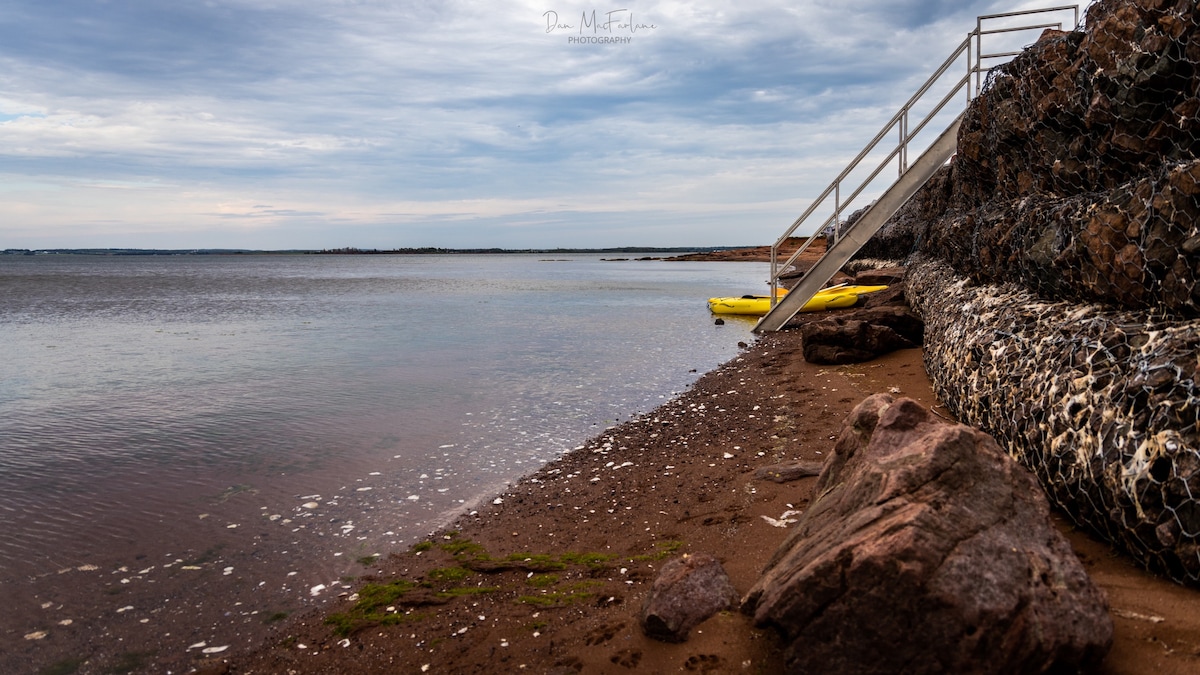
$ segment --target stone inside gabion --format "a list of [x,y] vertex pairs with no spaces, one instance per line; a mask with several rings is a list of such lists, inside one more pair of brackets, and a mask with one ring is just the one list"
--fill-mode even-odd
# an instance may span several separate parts
[[866,258],[909,259],[908,296],[926,322],[927,367],[941,398],[963,422],[983,427],[1037,474],[1053,500],[1077,520],[1122,545],[1149,566],[1182,581],[1200,584],[1200,399],[1195,378],[1200,367],[1200,11],[1193,0],[1101,0],[1089,8],[1084,28],[1069,32],[1047,31],[1036,44],[989,76],[986,87],[968,109],[958,138],[958,154],[859,254]]
[[958,418],[988,431],[1014,458],[1034,470],[1054,503],[1153,567],[1181,581],[1200,582],[1200,445],[1197,441],[1200,416],[1200,387],[1197,383],[1197,356],[1200,352],[1200,320],[1167,321],[1145,312],[1120,312],[1101,305],[1042,301],[1018,285],[970,284],[943,263],[922,259],[909,266],[907,293],[912,304],[926,319],[926,366],[944,404]]

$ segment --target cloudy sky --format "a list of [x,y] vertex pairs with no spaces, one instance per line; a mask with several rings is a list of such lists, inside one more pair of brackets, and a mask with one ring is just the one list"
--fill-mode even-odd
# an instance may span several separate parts
[[173,248],[492,247],[720,246],[771,243],[967,35],[977,15],[1067,4],[1034,0],[636,0],[606,4],[583,0],[9,0],[0,5],[0,248],[113,247]]

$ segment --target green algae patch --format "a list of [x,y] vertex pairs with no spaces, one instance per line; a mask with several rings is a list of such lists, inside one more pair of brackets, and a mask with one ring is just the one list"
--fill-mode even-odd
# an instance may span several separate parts
[[561,555],[560,559],[563,563],[585,567],[591,571],[596,572],[611,569],[614,565],[615,555],[599,553],[583,553],[569,552]]
[[545,595],[530,595],[520,596],[517,601],[524,604],[528,604],[537,607],[546,608],[562,606],[558,601],[558,594],[547,594]]
[[148,667],[154,654],[151,652],[125,652],[118,655],[114,662],[102,672],[112,675],[124,675],[142,670]]
[[492,593],[499,591],[500,587],[489,587],[481,586],[471,587],[458,587],[449,589],[438,593],[438,597],[446,599]]
[[[608,574],[620,561],[660,560],[675,554],[685,546],[684,541],[661,540],[646,554],[632,557],[596,552],[541,553],[523,550],[495,558],[480,544],[462,536],[459,532],[450,532],[412,546],[413,553],[438,552],[449,565],[426,570],[414,580],[400,579],[386,583],[367,583],[358,591],[355,605],[348,610],[329,615],[326,621],[339,636],[347,636],[368,627],[392,625],[421,620],[424,616],[415,612],[416,608],[449,604],[460,598],[505,592],[516,602],[542,608],[568,607],[594,601],[605,582],[595,578]],[[476,579],[496,576],[503,573],[520,573],[526,578],[502,577],[504,581],[498,585],[486,585]]]
[[369,582],[358,591],[358,598],[353,607],[346,611],[332,613],[324,620],[337,634],[344,637],[366,628],[378,626],[396,625],[421,620],[424,615],[411,612],[413,608],[446,604],[460,597],[473,596],[496,592],[500,588],[487,586],[458,586],[453,583],[475,574],[471,571],[458,567],[435,569],[428,574],[448,586],[433,591],[433,581],[426,581],[419,584],[410,580],[402,579],[383,584]]
[[591,567],[597,565],[601,565],[609,563],[617,557],[613,554],[568,552],[561,555],[560,558],[563,562],[573,564]]
[[672,540],[667,540],[654,543],[654,553],[635,556],[630,558],[633,562],[646,561],[656,561],[665,559],[671,557],[680,551],[685,545],[684,541]]
[[79,658],[67,658],[53,663],[39,670],[37,675],[71,675],[77,672],[86,660]]
[[325,623],[332,626],[338,635],[347,636],[363,628],[381,625],[391,625],[415,619],[409,615],[396,613],[395,607],[406,594],[418,588],[417,584],[406,580],[399,580],[385,584],[367,584],[359,590],[357,602],[349,611],[332,613],[326,618]]
[[359,598],[353,609],[362,612],[371,612],[381,607],[392,605],[410,591],[416,588],[417,584],[407,580],[399,580],[384,584],[367,584],[360,589],[358,593]]
[[568,584],[556,590],[544,590],[541,594],[524,595],[517,598],[517,602],[543,608],[565,607],[589,601],[596,597],[595,587],[603,585],[599,582],[591,581],[581,581]]
[[558,571],[566,569],[567,565],[561,558],[546,554],[537,554],[526,552],[519,552],[507,555],[506,560],[516,564],[519,568],[526,571],[541,572]]
[[486,551],[482,546],[469,540],[453,540],[439,545],[439,548],[456,557],[468,555],[478,556],[481,555],[486,556]]
[[559,583],[560,579],[558,575],[554,574],[547,573],[543,574],[537,574],[525,580],[527,585],[540,588],[552,586]]
[[462,567],[447,567],[434,569],[429,571],[426,576],[431,582],[446,583],[452,583],[459,582],[475,574],[476,573]]
[[346,613],[335,613],[326,618],[325,623],[331,626],[337,635],[345,637],[365,628],[394,625],[417,621],[421,619],[423,615],[397,613],[393,612],[363,615],[358,615],[352,612]]
[[[460,566],[476,572],[488,574],[516,570],[539,573],[563,571],[572,566],[584,567],[595,573],[611,569],[618,556],[596,552],[569,552],[558,554],[539,553],[528,551],[515,552],[499,558],[493,557],[482,545],[461,537],[459,532],[450,532],[443,536],[444,541],[435,546],[454,557]],[[655,554],[643,557],[649,560],[665,558],[683,546],[683,542],[660,542]],[[431,542],[423,542],[413,549],[427,552],[436,545]]]

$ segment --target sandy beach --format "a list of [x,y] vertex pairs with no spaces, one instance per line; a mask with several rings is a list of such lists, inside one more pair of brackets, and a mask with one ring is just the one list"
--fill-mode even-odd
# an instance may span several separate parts
[[[781,673],[781,651],[776,636],[735,612],[721,613],[699,626],[683,644],[667,644],[644,637],[638,621],[640,606],[663,562],[684,553],[706,552],[718,556],[739,592],[745,593],[786,533],[787,512],[805,509],[815,477],[781,484],[755,476],[758,469],[785,461],[823,461],[850,410],[871,393],[886,392],[911,397],[944,415],[924,372],[921,349],[902,350],[867,363],[830,368],[804,362],[798,332],[787,331],[760,338],[738,357],[706,375],[680,397],[610,430],[474,508],[449,527],[411,549],[364,562],[362,576],[344,582],[338,604],[280,624],[258,650],[246,657],[195,661],[200,673],[508,673],[619,673],[626,672]],[[1131,560],[1055,516],[1091,576],[1107,593],[1116,630],[1114,643],[1103,673],[1193,673],[1200,669],[1200,593],[1139,570]]]

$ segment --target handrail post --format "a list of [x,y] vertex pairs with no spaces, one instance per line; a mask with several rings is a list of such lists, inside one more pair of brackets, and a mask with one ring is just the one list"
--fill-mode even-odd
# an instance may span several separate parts
[[982,83],[981,79],[982,65],[982,17],[977,17],[977,25],[974,33],[976,42],[976,51],[974,69],[976,84],[975,91],[977,96],[980,92]]
[[774,307],[776,301],[778,285],[777,262],[778,241],[770,247],[770,278],[768,281],[769,286],[770,306]]
[[966,100],[968,106],[973,98],[970,80],[973,69],[971,37],[971,34],[968,34],[967,42],[966,63],[968,80],[966,89],[967,101]]
[[840,231],[840,181],[838,181],[835,190],[835,203],[833,225],[832,233],[833,235],[833,242],[836,243],[839,237]]

